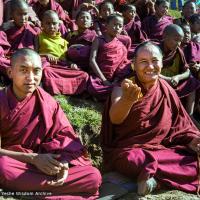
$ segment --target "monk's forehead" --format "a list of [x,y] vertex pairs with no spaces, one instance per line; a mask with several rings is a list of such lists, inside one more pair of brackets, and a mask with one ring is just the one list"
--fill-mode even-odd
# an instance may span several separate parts
[[136,57],[137,60],[137,58],[141,59],[140,58],[142,59],[146,57],[147,56],[155,57],[160,58],[162,58],[162,55],[159,49],[160,48],[155,47],[157,46],[151,45],[147,45],[142,47],[138,50]]
[[14,66],[19,65],[26,67],[40,67],[40,68],[42,67],[41,60],[39,56],[34,54],[28,55],[24,55],[22,54],[18,56],[15,59]]

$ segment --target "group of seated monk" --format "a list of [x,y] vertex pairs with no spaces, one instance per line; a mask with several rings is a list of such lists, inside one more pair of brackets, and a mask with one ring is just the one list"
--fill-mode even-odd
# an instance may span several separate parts
[[141,0],[129,1],[101,1],[97,7],[93,1],[84,1],[75,6],[68,14],[56,0],[11,0],[3,3],[9,12],[4,12],[6,21],[2,24],[0,32],[0,76],[4,88],[0,91],[0,188],[11,191],[44,191],[52,193],[48,199],[97,199],[99,195],[99,188],[101,184],[101,175],[98,169],[92,166],[86,149],[73,129],[61,108],[51,95],[61,94],[72,95],[87,93],[94,99],[105,102],[105,108],[102,115],[101,140],[101,145],[103,152],[103,166],[105,171],[116,171],[128,177],[137,182],[137,194],[145,195],[157,189],[176,189],[191,193],[200,192],[199,168],[200,142],[200,136],[198,118],[194,118],[194,111],[199,117],[200,111],[199,105],[200,77],[200,45],[199,41],[200,27],[200,15],[196,11],[196,4],[192,1],[186,2],[183,7],[182,17],[175,21],[167,14],[169,7],[169,0],[148,0],[145,8]]

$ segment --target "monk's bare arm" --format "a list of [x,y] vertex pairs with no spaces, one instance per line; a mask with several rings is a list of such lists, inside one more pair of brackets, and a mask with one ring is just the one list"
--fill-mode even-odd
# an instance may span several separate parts
[[93,42],[92,44],[90,56],[90,66],[95,74],[103,81],[107,81],[105,77],[101,71],[96,61],[97,53],[98,53],[99,43],[98,38],[96,38]]
[[127,80],[125,79],[122,83],[122,87],[115,87],[113,90],[111,98],[111,107],[109,113],[110,119],[113,124],[121,124],[127,117],[132,107],[139,99],[139,95],[141,92],[141,88],[140,88],[135,84],[131,82],[133,81]]
[[189,78],[190,74],[191,74],[189,69],[187,69],[184,73],[180,74],[177,75],[177,76],[179,80],[180,82],[180,80],[184,80],[188,78]]

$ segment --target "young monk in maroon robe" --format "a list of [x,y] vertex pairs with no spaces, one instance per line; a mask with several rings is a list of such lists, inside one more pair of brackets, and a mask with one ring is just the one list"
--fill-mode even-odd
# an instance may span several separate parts
[[172,17],[167,15],[169,8],[170,3],[166,0],[156,0],[155,5],[155,15],[152,15],[145,18],[142,22],[142,28],[145,32],[146,33],[148,38],[152,40],[160,41],[162,39],[163,31],[164,30],[166,26],[173,23],[173,19]]
[[43,75],[43,79],[42,81],[44,89],[53,95],[58,94],[62,94],[71,95],[80,94],[86,90],[88,75],[87,73],[78,69],[77,65],[73,63],[67,59],[66,55],[68,44],[66,40],[61,37],[59,30],[59,19],[57,13],[51,10],[44,12],[42,23],[42,31],[38,38],[38,52],[42,56],[43,60],[43,68],[44,66]]
[[187,24],[182,24],[181,27],[183,30],[184,34],[184,38],[182,42],[181,47],[183,49],[184,55],[192,73],[196,78],[200,80],[200,43],[196,43],[192,41],[191,40],[191,33],[190,26]]
[[200,14],[194,14],[190,17],[189,21],[192,34],[192,41],[199,43],[200,43]]
[[0,91],[0,97],[1,101],[0,108],[0,137],[1,141],[0,152],[0,187],[10,191],[42,192],[53,196],[36,196],[32,198],[38,199],[42,199],[46,198],[53,199],[73,200],[77,199],[96,199],[98,196],[98,188],[101,182],[101,177],[99,171],[95,168],[91,166],[91,163],[87,157],[86,151],[57,102],[39,86],[42,75],[42,69],[41,60],[38,54],[30,49],[20,49],[13,54],[11,61],[12,66],[9,70],[9,75],[13,82],[11,86]]
[[8,41],[9,42],[11,46],[9,54],[10,53],[11,54],[17,49],[26,47],[34,49],[35,38],[39,31],[39,30],[40,29],[36,28],[28,23],[28,7],[27,3],[23,0],[12,0],[11,3],[11,9],[12,17],[14,21],[14,26],[5,31],[7,35]]
[[93,75],[91,75],[89,81],[88,92],[93,96],[99,100],[105,100],[112,90],[113,86],[119,83],[123,78],[129,74],[130,67],[130,63],[127,59],[127,49],[118,35],[121,33],[123,26],[123,16],[114,14],[116,15],[110,15],[107,19],[107,23],[106,27],[107,31],[102,36],[98,36],[93,42],[90,56],[90,66],[93,71]]
[[70,33],[68,37],[69,46],[70,46],[67,52],[67,54],[71,61],[72,61],[78,65],[82,69],[85,71],[88,71],[89,65],[89,61],[90,51],[92,43],[96,37],[96,33],[95,31],[90,29],[92,26],[92,18],[90,13],[86,11],[81,11],[81,12],[77,14],[76,23],[78,27],[78,30]]
[[94,28],[97,34],[100,35],[101,35],[106,32],[106,21],[107,17],[114,13],[114,8],[112,3],[108,1],[104,1],[106,2],[102,2],[99,6],[99,18],[94,21]]
[[153,15],[155,12],[154,3],[155,5],[155,0],[134,0],[131,2],[130,0],[129,0],[131,4],[132,3],[136,6],[137,13],[141,21],[143,21],[143,20],[145,17]]
[[167,82],[159,78],[162,66],[162,53],[158,46],[149,42],[145,42],[138,47],[135,52],[134,64],[135,74],[131,79],[126,79],[122,82],[121,87],[115,87],[112,93],[111,99],[107,102],[103,116],[101,133],[102,137],[102,146],[104,158],[104,163],[107,170],[115,170],[137,181],[138,185],[138,195],[145,195],[157,188],[165,188],[182,190],[188,192],[197,192],[199,182],[198,177],[198,166],[197,153],[200,154],[200,133],[191,120],[189,116],[183,107],[175,91],[171,88]]
[[32,4],[33,9],[36,13],[40,20],[42,20],[43,13],[48,10],[52,10],[56,12],[58,14],[60,21],[61,19],[63,23],[61,23],[60,30],[63,36],[66,36],[67,32],[69,32],[69,28],[71,30],[75,30],[76,28],[76,26],[74,22],[70,18],[68,15],[63,9],[60,5],[59,3],[58,3],[54,0],[38,0],[38,1]]
[[196,7],[196,6],[195,2],[190,1],[186,1],[183,6],[181,14],[182,15],[181,18],[175,19],[174,22],[176,24],[180,26],[182,25],[180,24],[189,24],[189,19],[191,16],[197,12]]
[[144,31],[141,30],[141,23],[140,21],[136,19],[136,10],[135,6],[130,4],[127,4],[123,6],[121,10],[124,18],[124,25],[123,29],[128,35],[131,39],[131,49],[129,53],[127,53],[131,55],[127,56],[132,58],[134,51],[136,47],[139,43],[144,42],[147,38],[147,37]]
[[200,87],[200,83],[197,79],[192,76],[187,63],[183,52],[179,46],[180,46],[183,39],[184,35],[183,31],[180,26],[173,24],[166,27],[163,34],[163,41],[160,45],[161,48],[163,52],[163,66],[161,74],[162,74],[161,77],[167,81],[176,91],[178,95],[184,102],[185,109],[194,121],[195,123],[195,119],[193,117],[193,112],[195,104],[196,92],[199,87]]

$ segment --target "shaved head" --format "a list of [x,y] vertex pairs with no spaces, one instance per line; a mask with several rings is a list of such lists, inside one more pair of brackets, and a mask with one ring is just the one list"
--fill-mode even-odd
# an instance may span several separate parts
[[23,49],[19,49],[14,53],[13,54],[11,57],[11,66],[14,67],[17,59],[21,57],[26,57],[24,56],[30,57],[30,59],[38,63],[38,65],[42,67],[41,59],[38,53],[31,49],[27,48],[21,48]]
[[43,20],[52,16],[56,18],[57,18],[58,22],[59,20],[58,14],[54,11],[52,10],[48,10],[44,12],[42,19]]
[[167,37],[172,36],[179,35],[183,37],[184,37],[184,33],[181,27],[175,24],[171,24],[169,25],[164,29],[163,33],[163,37]]
[[10,3],[11,8],[11,12],[14,12],[15,10],[21,8],[19,9],[23,8],[28,9],[28,4],[23,0],[11,0],[11,5]]

